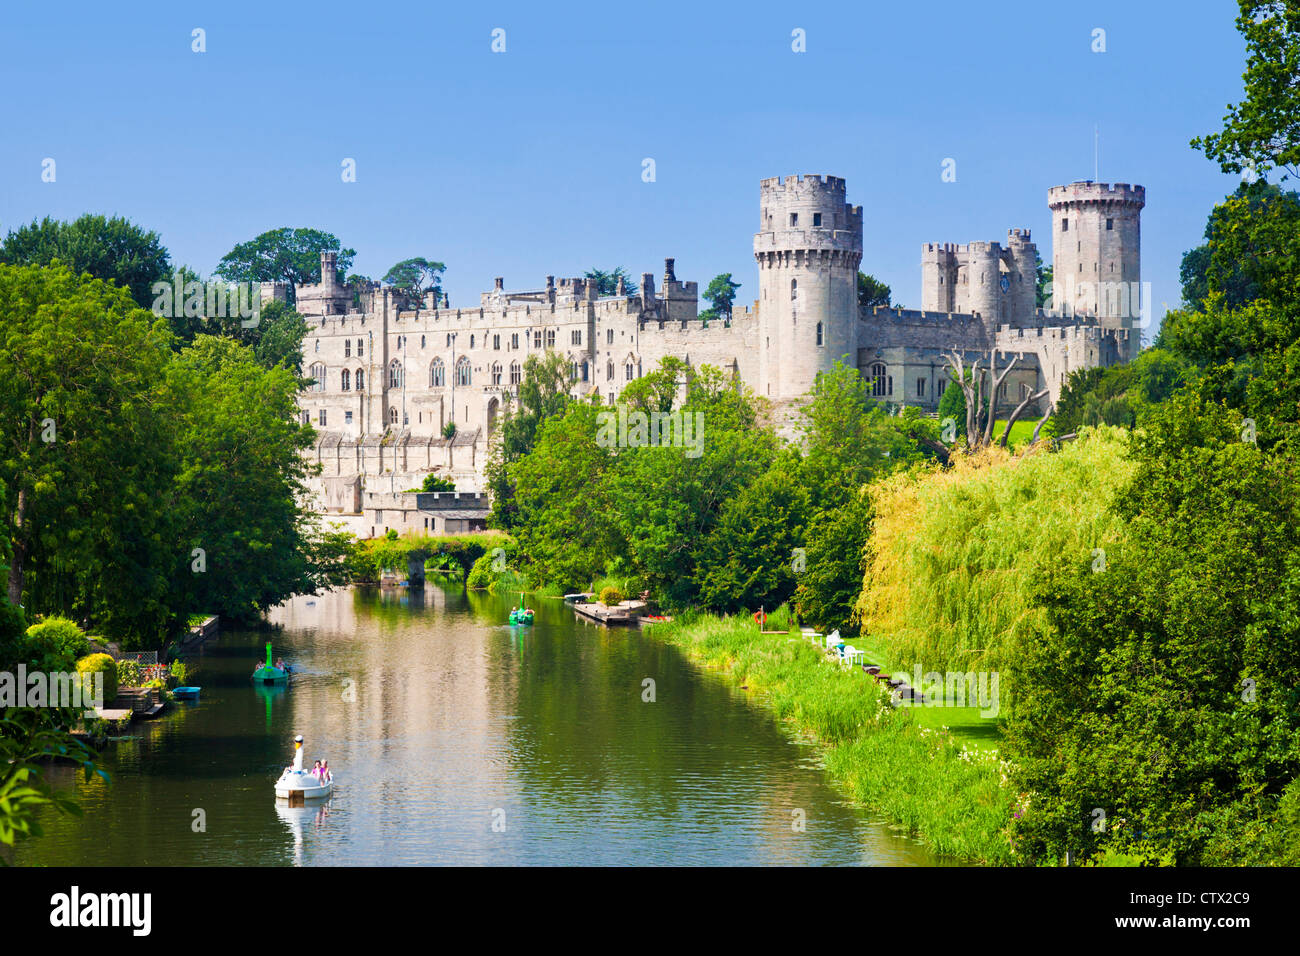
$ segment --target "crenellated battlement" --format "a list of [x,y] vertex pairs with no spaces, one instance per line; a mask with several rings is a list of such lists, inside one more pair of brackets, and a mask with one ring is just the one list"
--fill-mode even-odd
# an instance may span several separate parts
[[1103,183],[1085,180],[1063,185],[1050,187],[1048,191],[1048,207],[1054,209],[1062,206],[1095,203],[1116,203],[1135,206],[1141,209],[1145,204],[1145,187],[1140,185],[1132,185],[1125,183]]

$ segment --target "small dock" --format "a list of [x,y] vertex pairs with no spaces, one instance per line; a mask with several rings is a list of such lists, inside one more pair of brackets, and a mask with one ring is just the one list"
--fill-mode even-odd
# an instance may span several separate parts
[[628,600],[613,606],[596,603],[573,602],[572,607],[577,614],[605,626],[636,626],[641,616],[646,613],[647,603],[639,600]]

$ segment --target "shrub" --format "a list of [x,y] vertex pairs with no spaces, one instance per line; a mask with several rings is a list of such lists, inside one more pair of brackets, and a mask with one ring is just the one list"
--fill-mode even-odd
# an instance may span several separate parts
[[90,651],[90,642],[82,628],[70,619],[58,616],[51,616],[27,628],[26,635],[32,650],[44,656],[47,669],[70,669],[74,663]]
[[186,683],[188,676],[188,669],[186,664],[178,659],[172,662],[170,669],[171,676],[175,678],[178,684],[183,685]]
[[122,660],[117,662],[117,679],[120,686],[127,687],[137,687],[142,685],[142,672],[139,664],[135,661]]
[[77,661],[76,667],[78,674],[87,675],[83,680],[92,680],[95,673],[103,673],[103,692],[105,704],[117,698],[118,684],[117,663],[108,655],[103,653],[89,654]]
[[606,586],[600,590],[598,599],[600,603],[609,606],[617,605],[625,599],[624,593],[618,588],[614,586]]

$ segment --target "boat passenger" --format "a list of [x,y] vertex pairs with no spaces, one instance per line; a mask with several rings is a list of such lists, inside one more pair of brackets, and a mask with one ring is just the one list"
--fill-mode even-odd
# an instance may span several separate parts
[[319,782],[322,778],[322,767],[321,762],[318,758],[314,763],[311,773],[317,777]]
[[321,777],[323,781],[329,781],[333,779],[328,767],[328,762],[327,760],[322,763],[321,772]]

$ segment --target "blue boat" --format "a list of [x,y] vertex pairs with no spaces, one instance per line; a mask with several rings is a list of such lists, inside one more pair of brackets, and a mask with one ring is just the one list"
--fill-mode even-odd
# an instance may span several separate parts
[[199,699],[201,687],[197,686],[177,686],[172,689],[172,694],[179,699]]

